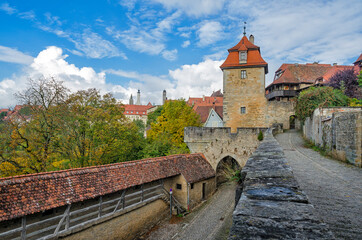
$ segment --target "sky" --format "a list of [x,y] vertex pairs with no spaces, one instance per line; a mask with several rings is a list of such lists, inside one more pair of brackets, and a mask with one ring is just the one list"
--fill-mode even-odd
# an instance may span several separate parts
[[227,50],[237,44],[243,35],[243,26],[246,21],[246,35],[254,34],[255,44],[260,47],[262,56],[269,65],[269,72],[266,77],[266,85],[272,82],[275,72],[282,63],[301,63],[314,62],[345,65],[351,65],[362,52],[362,0],[305,0],[301,1],[279,0],[153,0],[88,1],[78,0],[68,1],[12,0],[0,2],[0,108],[14,107],[18,102],[14,94],[25,89],[29,79],[49,78],[53,77],[62,81],[73,92],[83,89],[96,88],[103,93],[111,92],[116,98],[127,104],[131,93],[134,97],[140,88],[142,104],[162,104],[162,90],[166,90],[169,99],[209,96],[212,92],[222,88],[222,72],[219,67],[228,55]]

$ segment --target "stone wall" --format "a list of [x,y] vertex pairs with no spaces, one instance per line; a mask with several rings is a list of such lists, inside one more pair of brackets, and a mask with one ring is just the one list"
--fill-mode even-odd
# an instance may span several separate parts
[[362,107],[344,107],[342,108],[322,108],[314,110],[312,117],[305,120],[303,128],[303,132],[304,136],[315,144],[325,149],[334,157],[340,160],[348,162],[357,166],[361,166],[362,144],[361,146],[362,132]]
[[193,153],[203,153],[206,158],[214,169],[216,170],[218,163],[224,158],[228,156],[232,157],[239,163],[240,167],[243,167],[248,159],[258,146],[260,142],[257,138],[260,131],[264,132],[267,128],[238,128],[236,133],[231,133],[231,128],[209,128],[187,127],[184,132],[184,140],[187,144],[192,154]]
[[294,176],[291,168],[288,164],[282,149],[272,135],[269,130],[263,142],[248,160],[242,171],[242,176],[245,176],[241,188],[241,196],[238,200],[233,215],[233,223],[228,240],[243,239],[334,239],[333,235],[329,230],[327,225],[323,223],[316,215],[314,207],[310,204],[306,195],[300,188]]
[[[268,124],[268,127],[275,123],[282,123],[283,125],[283,129],[288,129],[290,128],[290,124],[289,120],[291,116],[295,115],[295,103],[291,101],[283,102],[285,101],[268,101],[267,103],[266,112],[267,112],[266,116],[266,120]],[[295,124],[297,129],[298,127],[297,121]]]
[[69,240],[76,240],[99,239],[118,239],[131,240],[143,233],[147,231],[154,225],[159,221],[165,218],[169,213],[169,206],[162,200],[157,200],[137,209],[136,209],[118,217],[110,219],[110,220],[93,226],[82,231],[75,233],[64,238],[64,239]]

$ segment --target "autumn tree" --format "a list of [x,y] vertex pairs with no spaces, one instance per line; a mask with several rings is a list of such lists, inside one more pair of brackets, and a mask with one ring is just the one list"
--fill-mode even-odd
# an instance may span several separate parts
[[186,144],[184,142],[184,128],[190,126],[201,126],[200,116],[195,112],[192,109],[186,102],[185,100],[177,100],[173,101],[167,101],[164,105],[160,115],[157,119],[157,121],[151,124],[151,129],[147,132],[147,136],[149,143],[145,150],[145,156],[149,155],[153,156],[157,155],[157,151],[161,156],[165,155],[181,153],[188,153],[189,151]]
[[48,79],[42,78],[38,80],[29,80],[28,87],[25,91],[17,93],[16,97],[26,110],[16,112],[8,117],[1,135],[3,144],[2,144],[0,152],[1,163],[0,170],[4,171],[3,166],[7,171],[14,172],[21,174],[46,171],[56,158],[58,151],[54,146],[55,141],[64,124],[62,117],[65,107],[68,91],[61,82],[57,81],[53,78]]
[[100,95],[99,91],[95,89],[81,90],[71,95],[67,101],[67,106],[69,109],[65,117],[66,123],[63,134],[58,137],[58,147],[61,151],[64,160],[63,164],[68,164],[72,167],[81,167],[111,163],[137,159],[142,136],[139,133],[139,128],[136,123],[128,121],[123,114],[124,110],[123,105],[110,94]]

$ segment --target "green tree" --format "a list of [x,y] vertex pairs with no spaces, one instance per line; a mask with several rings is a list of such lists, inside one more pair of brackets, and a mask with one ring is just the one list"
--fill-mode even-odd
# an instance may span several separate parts
[[160,107],[157,107],[155,111],[151,112],[147,117],[147,121],[146,125],[147,127],[151,126],[151,124],[156,122],[158,117],[161,115],[163,108],[163,106],[158,106]]
[[[163,149],[158,152],[161,156],[165,155],[183,153],[188,153],[189,151],[186,144],[184,142],[184,128],[190,126],[201,126],[200,116],[195,112],[192,109],[184,100],[167,101],[162,109],[161,114],[157,119],[157,121],[151,124],[151,129],[147,131],[147,136],[149,143],[145,150],[146,151],[145,156],[147,156],[147,149]],[[167,150],[160,146],[167,141],[166,147],[168,146]],[[157,155],[157,153],[152,153],[153,155]]]
[[315,109],[321,107],[347,106],[348,106],[349,99],[342,91],[338,89],[334,89],[331,87],[310,87],[300,93],[297,99],[296,112],[298,119],[304,120],[308,117],[310,117]]

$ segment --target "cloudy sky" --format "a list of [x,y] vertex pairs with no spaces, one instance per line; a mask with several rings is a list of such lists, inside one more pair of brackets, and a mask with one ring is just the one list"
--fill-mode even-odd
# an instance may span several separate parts
[[227,49],[233,47],[242,37],[243,22],[247,21],[247,34],[255,35],[255,44],[261,47],[262,56],[269,64],[269,72],[266,84],[270,83],[277,68],[283,63],[304,63],[308,62],[333,63],[349,65],[362,53],[362,0],[305,0],[301,1],[279,0],[172,0],[68,1],[13,0],[0,2],[0,108],[13,106],[17,103],[13,94],[25,88],[29,78],[52,77],[62,80],[72,91],[94,87],[104,92],[111,92],[119,99],[127,104],[130,94],[135,94],[140,88],[142,103],[161,104],[162,92],[165,88],[169,98],[184,98],[209,95],[214,91],[222,88],[222,73],[219,67],[227,55]]

